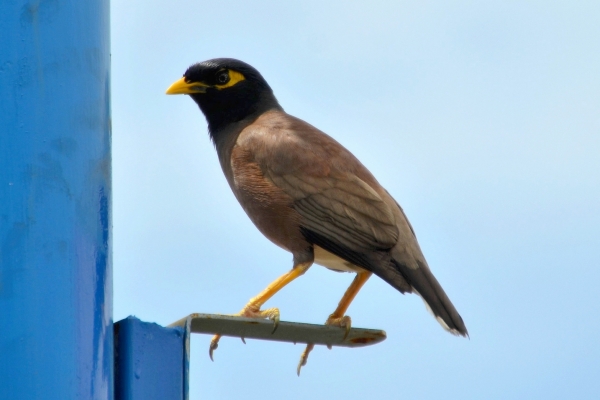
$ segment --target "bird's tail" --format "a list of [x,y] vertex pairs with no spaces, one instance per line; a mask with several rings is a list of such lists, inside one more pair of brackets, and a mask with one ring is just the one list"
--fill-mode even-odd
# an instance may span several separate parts
[[[404,280],[401,286],[396,288],[404,292],[414,292],[420,296],[425,303],[427,308],[434,316],[444,329],[455,335],[459,335],[468,337],[468,332],[463,320],[441,286],[430,270],[426,263],[417,260],[418,268],[411,268],[404,264],[392,258],[391,262],[397,272]],[[395,287],[397,286],[394,281],[398,281],[400,277],[397,275],[395,280],[393,276],[381,277]],[[406,291],[408,288],[406,284],[410,285],[410,289]]]

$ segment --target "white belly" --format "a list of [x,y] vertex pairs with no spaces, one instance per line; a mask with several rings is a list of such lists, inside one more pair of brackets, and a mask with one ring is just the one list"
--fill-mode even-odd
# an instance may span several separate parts
[[333,254],[318,246],[314,246],[314,251],[315,263],[330,269],[341,272],[357,272],[364,271],[364,269],[356,266],[349,262]]

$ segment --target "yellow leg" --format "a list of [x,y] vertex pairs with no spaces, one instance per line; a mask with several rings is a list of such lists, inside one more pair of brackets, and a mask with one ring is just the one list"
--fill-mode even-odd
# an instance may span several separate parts
[[[349,287],[344,294],[335,311],[330,315],[325,323],[327,325],[335,325],[345,328],[345,333],[344,340],[347,336],[351,328],[351,318],[345,314],[351,303],[372,274],[371,272],[365,271],[363,272],[359,272]],[[314,344],[307,344],[307,345],[301,356],[297,369],[298,376],[300,375],[300,371],[302,366],[306,365],[308,357],[314,346]]]
[[349,316],[344,316],[351,303],[372,274],[371,272],[364,271],[366,272],[359,272],[349,287],[340,301],[336,309],[328,318],[326,322],[327,325],[335,325],[346,328],[346,332],[344,338],[344,340],[347,336],[351,327],[351,320]]
[[[274,327],[272,332],[276,331],[280,318],[280,314],[279,309],[275,308],[260,310],[260,307],[280,290],[288,284],[306,272],[312,264],[312,262],[295,265],[293,269],[278,278],[270,284],[261,293],[254,297],[244,306],[240,312],[234,315],[241,316],[259,318],[268,318],[274,321]],[[218,346],[221,335],[215,335],[211,340],[209,351],[209,356],[213,361],[213,352]]]

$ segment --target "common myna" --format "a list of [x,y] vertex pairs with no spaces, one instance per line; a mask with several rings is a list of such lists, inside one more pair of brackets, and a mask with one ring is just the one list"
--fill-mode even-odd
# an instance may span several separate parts
[[[356,157],[335,140],[311,125],[286,113],[276,99],[271,88],[257,70],[242,61],[229,58],[219,58],[192,65],[181,78],[168,88],[166,94],[187,94],[197,103],[207,120],[209,134],[216,148],[221,166],[232,191],[251,220],[267,238],[293,255],[293,268],[277,279],[244,306],[238,315],[273,319],[276,328],[280,314],[277,308],[260,310],[264,303],[287,284],[303,274],[315,263],[336,271],[349,271],[357,274],[335,311],[327,318],[326,323],[350,330],[351,320],[345,313],[357,293],[373,273],[401,292],[418,294],[443,328],[456,335],[468,336],[467,329],[461,317],[430,270],[417,241],[414,231],[400,206]],[[298,371],[304,365],[313,346],[309,344],[301,356]],[[211,340],[210,357],[221,338],[217,335]]]

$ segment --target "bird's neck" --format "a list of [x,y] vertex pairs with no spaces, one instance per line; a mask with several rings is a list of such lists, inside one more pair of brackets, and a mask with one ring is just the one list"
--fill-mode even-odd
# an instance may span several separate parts
[[258,98],[246,98],[242,99],[236,98],[213,99],[213,101],[207,102],[201,97],[195,98],[192,96],[201,109],[207,120],[209,133],[211,138],[216,145],[223,133],[231,131],[235,127],[245,123],[250,123],[264,113],[270,110],[283,110],[272,92],[266,91],[256,95]]

